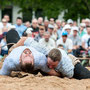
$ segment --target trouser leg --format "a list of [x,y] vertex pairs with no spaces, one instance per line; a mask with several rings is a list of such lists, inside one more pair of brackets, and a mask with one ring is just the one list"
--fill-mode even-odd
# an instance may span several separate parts
[[90,78],[90,71],[84,67],[79,63],[78,62],[75,66],[74,72],[74,76],[73,77],[77,79],[85,79]]

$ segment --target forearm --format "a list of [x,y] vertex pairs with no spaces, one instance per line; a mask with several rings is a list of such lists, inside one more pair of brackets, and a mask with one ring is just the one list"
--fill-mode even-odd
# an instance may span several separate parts
[[61,73],[56,72],[53,68],[52,70],[49,71],[51,72],[47,73],[52,76],[57,76],[61,77],[62,76]]

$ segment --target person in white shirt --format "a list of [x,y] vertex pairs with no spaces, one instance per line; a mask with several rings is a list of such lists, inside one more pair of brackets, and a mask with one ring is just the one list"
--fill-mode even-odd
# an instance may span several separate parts
[[55,48],[55,44],[54,40],[50,38],[50,33],[49,32],[45,32],[44,34],[44,38],[40,39],[39,42],[39,43],[44,45],[44,46],[50,50],[53,48]]
[[61,44],[63,45],[64,49],[67,53],[71,53],[73,48],[73,45],[72,40],[68,39],[68,35],[67,31],[64,31],[62,34],[62,38],[58,39],[56,43],[57,46]]
[[87,34],[85,34],[82,38],[82,46],[86,51],[90,50],[90,26],[85,27],[87,28]]

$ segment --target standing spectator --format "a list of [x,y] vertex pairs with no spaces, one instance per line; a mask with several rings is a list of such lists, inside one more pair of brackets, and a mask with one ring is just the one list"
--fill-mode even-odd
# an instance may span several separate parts
[[78,30],[79,32],[78,27],[75,26],[73,27],[72,28],[73,33],[70,37],[71,41],[72,39],[73,45],[73,55],[75,56],[79,56],[80,52],[81,40],[81,39],[78,34]]
[[22,18],[21,17],[17,17],[15,27],[16,27],[16,31],[17,31],[20,37],[22,37],[23,32],[26,30],[26,25],[25,27],[22,23]]
[[42,39],[45,32],[45,28],[44,25],[40,25],[39,27],[39,31],[38,35],[36,35],[34,40],[38,42],[39,42],[40,39]]
[[38,23],[37,19],[33,19],[32,22],[31,28],[33,29],[32,34],[34,38],[38,33],[39,31]]
[[55,48],[55,44],[54,40],[50,38],[50,33],[49,32],[45,32],[44,34],[44,38],[40,39],[39,42],[41,44],[47,48],[48,50],[52,50],[50,49]]
[[64,31],[62,34],[62,38],[58,39],[56,43],[58,48],[58,45],[62,44],[64,48],[64,50],[68,53],[72,53],[73,45],[72,40],[68,39],[68,35],[67,31]]

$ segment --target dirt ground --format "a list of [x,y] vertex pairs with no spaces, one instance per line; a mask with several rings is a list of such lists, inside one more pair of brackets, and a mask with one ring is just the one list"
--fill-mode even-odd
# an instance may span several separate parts
[[[53,76],[43,76],[39,74],[37,76],[31,75],[33,74],[28,74],[28,77],[26,73],[22,73],[22,76],[26,76],[22,78],[16,77],[15,76],[15,72],[14,72],[11,74],[15,77],[4,76],[0,76],[0,90],[90,90],[90,79],[78,80],[75,79],[61,78]],[[1,66],[1,62],[0,64]],[[90,70],[90,67],[89,68]]]

